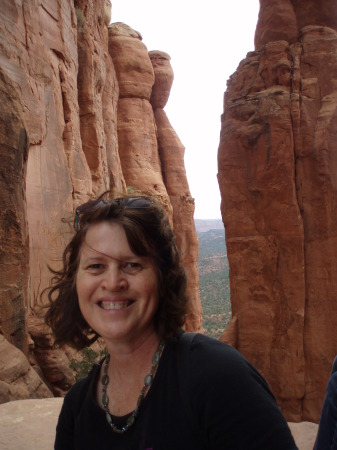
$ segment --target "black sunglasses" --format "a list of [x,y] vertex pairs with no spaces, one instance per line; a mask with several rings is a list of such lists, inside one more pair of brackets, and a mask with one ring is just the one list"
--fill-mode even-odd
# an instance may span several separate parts
[[108,205],[111,207],[133,209],[143,209],[148,208],[152,205],[150,199],[143,197],[126,197],[112,200],[100,199],[89,201],[77,207],[75,213],[75,229],[77,233],[79,229],[79,216],[82,214],[90,213],[95,211],[101,207]]

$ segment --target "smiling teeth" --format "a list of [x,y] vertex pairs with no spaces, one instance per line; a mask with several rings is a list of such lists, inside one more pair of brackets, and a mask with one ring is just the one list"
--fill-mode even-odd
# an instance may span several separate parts
[[100,305],[103,309],[108,310],[117,310],[125,308],[128,306],[128,302],[101,302]]

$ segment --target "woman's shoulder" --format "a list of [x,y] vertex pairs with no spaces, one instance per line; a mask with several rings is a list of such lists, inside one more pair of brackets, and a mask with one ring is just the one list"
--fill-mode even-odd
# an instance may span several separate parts
[[247,361],[240,352],[230,345],[226,343],[204,335],[199,333],[190,333],[184,332],[179,338],[179,345],[190,354],[192,358],[205,359],[208,361],[216,360],[218,362],[225,361],[227,365],[229,361],[247,364]]
[[194,374],[194,377],[206,379],[206,377],[213,380],[217,380],[222,383],[226,383],[230,384],[235,383],[236,385],[241,383],[245,384],[256,383],[263,385],[263,388],[269,389],[265,380],[251,363],[236,349],[228,344],[207,336],[197,333],[183,333],[178,339],[178,353],[183,354],[181,357],[182,364],[187,364],[190,372]]

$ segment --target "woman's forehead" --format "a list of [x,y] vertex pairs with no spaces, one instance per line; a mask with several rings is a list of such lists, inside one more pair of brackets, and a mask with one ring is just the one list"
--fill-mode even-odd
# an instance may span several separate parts
[[134,256],[134,254],[129,245],[125,231],[121,224],[114,222],[104,221],[91,225],[87,231],[81,246],[81,254],[84,250],[87,254],[89,250],[98,252],[104,254],[112,254],[113,257],[115,252],[120,253],[126,253]]
[[110,246],[103,246],[105,247],[100,246],[94,247],[84,240],[81,247],[80,252],[80,259],[87,261],[96,261],[108,259],[111,260],[120,261],[120,262],[132,259],[139,258],[130,248],[121,250],[120,248],[116,249],[112,252],[109,251]]

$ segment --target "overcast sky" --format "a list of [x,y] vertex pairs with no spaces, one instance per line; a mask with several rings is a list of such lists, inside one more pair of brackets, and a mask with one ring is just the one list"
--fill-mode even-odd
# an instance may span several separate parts
[[259,0],[172,0],[168,1],[150,0],[111,0],[112,6],[111,22],[123,22],[140,32],[147,49],[164,51],[170,55],[175,78],[165,111],[169,119],[185,148],[185,165],[191,194],[196,204],[195,219],[208,219],[221,218],[220,209],[220,195],[216,176],[217,172],[217,154],[221,124],[220,117],[223,111],[223,95],[226,89],[226,81],[249,51],[254,51],[254,35],[259,9]]

